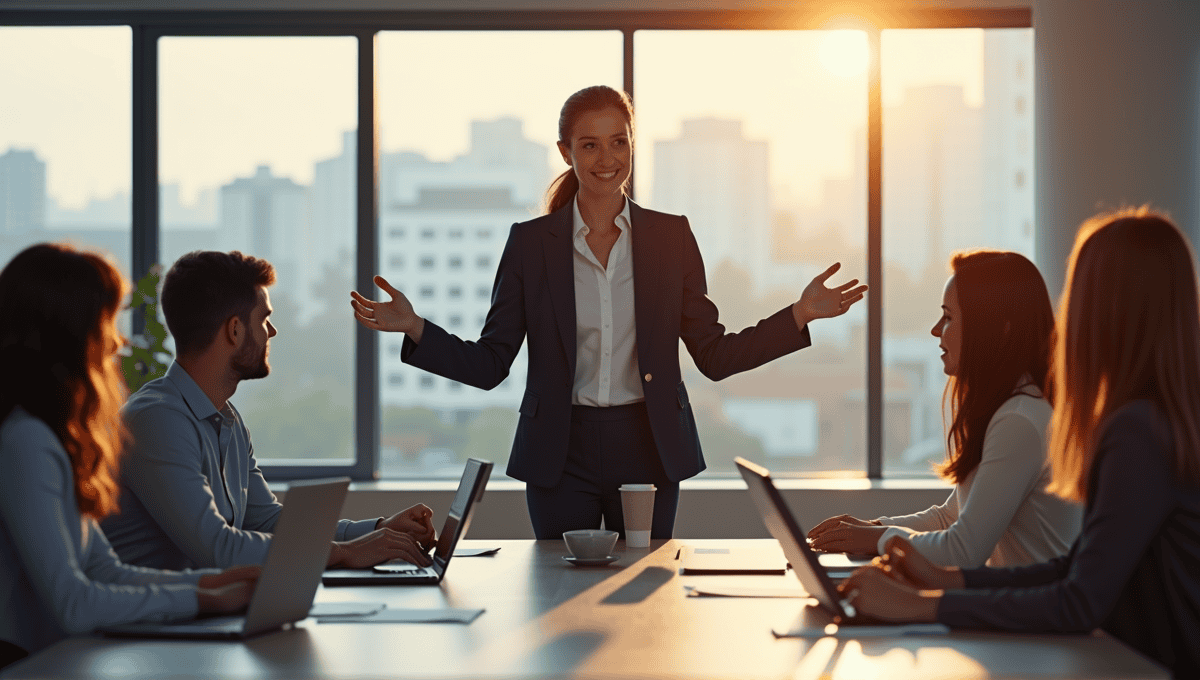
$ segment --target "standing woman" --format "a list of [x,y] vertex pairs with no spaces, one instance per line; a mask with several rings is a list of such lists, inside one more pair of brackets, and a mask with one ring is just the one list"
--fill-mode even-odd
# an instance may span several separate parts
[[946,502],[914,514],[865,521],[844,515],[825,520],[808,533],[814,549],[875,555],[892,535],[903,535],[923,556],[942,566],[1015,566],[1042,562],[1066,553],[1079,532],[1082,508],[1045,490],[1051,476],[1046,459],[1046,432],[1051,418],[1049,365],[1054,319],[1047,287],[1036,265],[1018,253],[992,250],[956,252],[949,262],[953,273],[945,285],[940,318],[930,332],[938,340],[947,381],[943,400],[949,403],[948,461],[939,468],[943,477],[956,483]]
[[379,303],[352,291],[355,316],[367,328],[405,333],[401,360],[432,373],[486,390],[501,384],[527,335],[529,343],[528,376],[507,474],[527,483],[526,497],[536,538],[557,538],[566,530],[605,527],[625,533],[618,487],[625,483],[654,483],[656,488],[652,538],[672,536],[680,481],[705,469],[695,422],[681,376],[678,347],[681,339],[701,372],[714,381],[748,370],[811,344],[807,324],[814,319],[839,316],[866,293],[854,280],[831,289],[823,285],[840,266],[835,264],[808,284],[799,301],[740,333],[727,333],[708,294],[702,258],[686,218],[644,209],[625,197],[632,164],[633,109],[626,94],[605,86],[592,86],[569,97],[560,112],[558,148],[570,168],[551,184],[545,216],[513,225],[499,264],[487,319],[478,342],[462,340],[416,314],[407,298],[380,276],[374,280],[393,300]]
[[1086,633],[1098,627],[1169,668],[1180,678],[1200,677],[1200,455],[1200,312],[1193,252],[1181,232],[1164,216],[1140,207],[1098,216],[1083,224],[1075,242],[1058,320],[1054,368],[1055,404],[1049,454],[1053,470],[1052,491],[1086,503],[1082,532],[1067,555],[1033,566],[1005,569],[940,568],[931,564],[899,537],[891,539],[876,564],[858,571],[842,586],[860,613],[891,621],[938,621],[954,627],[999,629],[1035,633]]
[[119,561],[96,521],[117,510],[117,467],[125,433],[118,412],[125,388],[115,360],[122,341],[115,324],[127,286],[115,268],[102,257],[63,246],[40,244],[20,252],[0,273],[0,446],[0,638],[0,668],[69,635],[85,633],[99,627],[136,621],[192,618],[199,613],[232,612],[247,605],[259,567],[233,567],[225,571],[170,572],[128,566]]

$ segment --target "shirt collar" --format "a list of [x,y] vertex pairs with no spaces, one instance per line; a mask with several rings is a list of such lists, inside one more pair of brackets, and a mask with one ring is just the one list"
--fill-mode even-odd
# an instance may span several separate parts
[[[628,231],[631,227],[630,206],[631,202],[628,197],[624,197],[624,202],[622,210],[616,217],[614,221],[617,227],[623,232]],[[578,192],[572,201],[573,217],[573,228],[572,232],[574,238],[579,238],[582,231],[587,226],[581,215],[578,204]]]
[[198,420],[209,420],[215,415],[223,418],[209,398],[200,387],[181,365],[173,361],[164,376],[175,385],[183,399]]

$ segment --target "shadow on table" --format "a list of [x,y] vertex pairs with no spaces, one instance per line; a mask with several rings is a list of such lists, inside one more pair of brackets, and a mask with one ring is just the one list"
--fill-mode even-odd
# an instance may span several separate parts
[[549,671],[556,675],[578,668],[602,646],[606,637],[602,632],[594,630],[578,630],[559,635],[549,640],[532,652],[527,662],[517,667]]
[[612,605],[635,604],[645,600],[674,577],[674,572],[662,567],[648,566],[631,580],[610,594],[602,600],[601,604]]
[[313,669],[319,668],[319,658],[310,632],[304,628],[294,628],[269,634],[249,640],[244,643],[249,659],[261,666],[263,676],[277,674],[281,671],[286,675],[311,673]]

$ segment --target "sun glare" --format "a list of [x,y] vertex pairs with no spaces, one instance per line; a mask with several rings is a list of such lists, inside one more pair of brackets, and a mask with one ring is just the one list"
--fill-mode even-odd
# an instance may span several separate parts
[[859,30],[835,30],[826,32],[819,49],[819,57],[823,66],[832,74],[841,77],[851,77],[861,75],[868,67],[868,50],[866,34]]

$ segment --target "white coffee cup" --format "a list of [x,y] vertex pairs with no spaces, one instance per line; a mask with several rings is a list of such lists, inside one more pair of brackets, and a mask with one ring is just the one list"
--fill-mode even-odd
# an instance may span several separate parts
[[626,539],[626,546],[632,548],[644,548],[649,547],[654,513],[654,499],[656,488],[653,484],[625,484],[620,487]]

